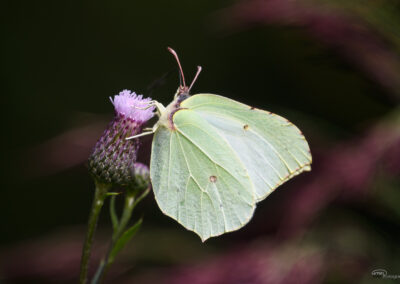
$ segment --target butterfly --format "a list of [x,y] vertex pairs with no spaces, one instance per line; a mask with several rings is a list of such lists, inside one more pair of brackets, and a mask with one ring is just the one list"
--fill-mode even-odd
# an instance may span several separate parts
[[159,119],[150,130],[127,139],[153,134],[150,168],[150,175],[156,202],[163,213],[174,219],[186,228],[198,234],[203,242],[209,238],[240,229],[249,222],[252,217],[258,202],[264,199],[280,185],[304,171],[310,171],[312,159],[308,143],[300,130],[286,119],[273,113],[249,106],[219,95],[204,93],[190,95],[189,93],[201,70],[199,66],[195,77],[190,86],[186,86],[184,75],[178,56],[173,49],[168,48],[177,61],[180,72],[181,82],[172,102],[166,107],[156,101],[151,101],[148,107],[155,106]]

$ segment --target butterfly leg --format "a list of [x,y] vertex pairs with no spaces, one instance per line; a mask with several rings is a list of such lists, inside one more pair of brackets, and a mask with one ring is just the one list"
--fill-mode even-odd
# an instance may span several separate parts
[[151,102],[147,102],[149,103],[144,107],[133,106],[135,109],[146,110],[154,106],[154,101],[149,101]]
[[[153,100],[148,103],[146,107],[143,108],[137,107],[134,108],[141,109],[147,109],[151,107],[155,106],[156,110],[156,114],[159,118],[164,113],[166,109],[162,104],[157,101]],[[153,134],[157,129],[159,125],[157,123],[151,128],[144,128],[145,132],[129,137],[125,138],[127,140],[138,138],[144,136]]]
[[145,107],[140,107],[134,106],[134,108],[144,110],[148,109],[152,107],[155,107],[156,109],[156,113],[159,118],[165,111],[165,107],[162,104],[155,100],[151,100],[153,101],[149,101]]
[[124,138],[127,140],[129,140],[137,138],[144,136],[153,134],[157,129],[158,128],[158,124],[157,123],[151,128],[143,128],[144,132],[141,133],[130,137]]
[[125,140],[129,140],[137,138],[144,136],[153,134],[155,132],[153,131],[154,130],[150,131],[143,132],[139,134],[129,137],[125,138]]
[[162,104],[157,101],[153,100],[152,102],[151,100],[152,105],[156,107],[156,113],[158,117],[162,117],[160,116],[164,113],[166,109]]

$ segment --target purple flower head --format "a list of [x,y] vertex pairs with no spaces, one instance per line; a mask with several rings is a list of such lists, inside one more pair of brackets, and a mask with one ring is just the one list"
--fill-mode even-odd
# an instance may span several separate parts
[[124,186],[136,187],[150,182],[145,176],[147,166],[136,164],[137,153],[139,146],[139,139],[126,140],[126,138],[141,133],[144,123],[153,117],[153,113],[154,107],[146,108],[151,100],[150,98],[145,98],[141,95],[137,95],[127,90],[124,90],[114,97],[111,101],[115,107],[116,115],[97,142],[89,159],[88,164],[89,170],[96,180],[103,183]]
[[152,118],[154,114],[154,107],[152,107],[145,109],[152,98],[145,98],[141,95],[137,95],[137,94],[128,90],[124,90],[114,97],[114,101],[110,96],[110,99],[114,106],[117,113],[138,122],[145,122]]

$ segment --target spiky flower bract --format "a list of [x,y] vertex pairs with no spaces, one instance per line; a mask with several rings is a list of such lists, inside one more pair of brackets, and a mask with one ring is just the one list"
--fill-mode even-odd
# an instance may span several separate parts
[[144,165],[146,164],[139,163],[135,163],[135,187],[136,187],[138,191],[142,191],[149,187],[150,183],[150,172],[148,166]]
[[89,170],[96,180],[103,183],[121,186],[135,186],[135,165],[139,143],[139,139],[126,140],[126,138],[140,133],[145,122],[152,118],[154,107],[147,108],[148,104],[152,98],[145,98],[141,95],[138,95],[128,90],[124,90],[114,97],[114,99],[110,98],[115,108],[115,116],[97,142],[89,159]]

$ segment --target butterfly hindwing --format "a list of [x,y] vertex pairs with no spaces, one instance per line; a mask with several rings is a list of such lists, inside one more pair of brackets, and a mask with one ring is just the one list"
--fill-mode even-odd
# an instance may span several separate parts
[[284,118],[269,112],[253,108],[230,99],[221,96],[209,94],[198,94],[187,99],[181,103],[181,107],[187,108],[196,113],[208,123],[229,145],[244,165],[254,185],[257,202],[263,199],[277,187],[292,177],[304,171],[310,170],[311,156],[308,144],[304,137],[298,128]]

